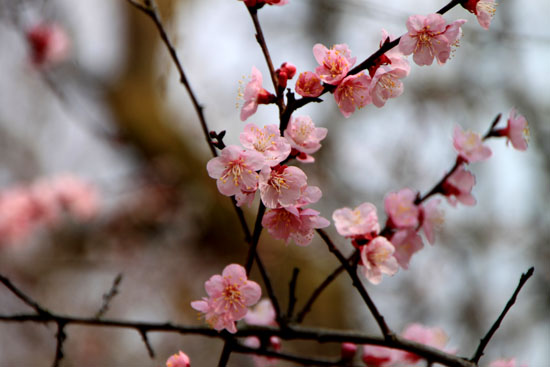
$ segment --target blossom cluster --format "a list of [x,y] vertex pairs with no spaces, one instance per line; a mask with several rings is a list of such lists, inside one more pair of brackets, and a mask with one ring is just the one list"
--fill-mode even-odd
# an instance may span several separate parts
[[247,124],[240,136],[242,146],[230,145],[223,149],[220,156],[210,160],[207,165],[209,176],[217,180],[219,192],[227,196],[234,196],[239,206],[246,204],[251,205],[258,190],[262,202],[268,209],[263,218],[262,224],[274,238],[289,242],[291,238],[296,244],[304,246],[311,242],[314,229],[328,226],[330,222],[319,216],[319,212],[305,206],[316,202],[323,196],[319,187],[307,185],[307,175],[299,168],[283,164],[291,158],[307,163],[315,161],[311,155],[321,147],[320,141],[326,137],[327,129],[316,127],[309,116],[292,117],[282,137],[277,125],[267,125],[261,128],[251,123]]
[[[426,200],[428,196],[421,198],[419,193],[409,188],[405,188],[396,192],[392,192],[385,196],[384,206],[387,217],[385,228],[381,230],[375,205],[368,203],[363,203],[354,209],[342,208],[334,211],[332,218],[339,234],[352,240],[352,244],[360,250],[363,273],[372,284],[379,284],[382,279],[382,274],[394,275],[400,267],[407,270],[412,256],[424,247],[423,241],[418,232],[422,231],[427,241],[432,245],[435,241],[434,231],[443,224],[443,212],[439,209],[440,199]],[[442,194],[453,207],[458,203],[471,206],[477,202],[471,192],[475,183],[475,176],[463,166],[488,159],[492,154],[490,148],[483,144],[485,139],[475,132],[463,131],[459,126],[454,129],[453,144],[458,154],[455,166],[431,192]],[[487,136],[506,137],[518,150],[526,150],[528,131],[526,119],[512,109],[505,128],[497,129],[493,126]]]
[[38,229],[45,226],[55,226],[65,218],[69,218],[79,221],[85,221],[94,217],[99,209],[99,196],[95,187],[77,177],[67,174],[54,177],[40,179],[29,185],[21,185],[0,191],[0,244],[8,244],[22,241]]

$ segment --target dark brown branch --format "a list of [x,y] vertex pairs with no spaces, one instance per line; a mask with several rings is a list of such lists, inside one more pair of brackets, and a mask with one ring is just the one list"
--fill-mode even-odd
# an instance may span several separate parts
[[189,95],[200,122],[200,124],[209,147],[213,155],[217,156],[216,150],[209,137],[209,130],[203,112],[203,108],[193,91],[185,73],[177,53],[164,27],[159,14],[155,0],[145,0],[144,5],[134,0],[126,0],[132,5],[143,12],[151,18],[155,24],[162,40],[167,48],[172,59],[179,73],[181,83],[186,89]]
[[139,329],[139,332],[143,342],[149,355],[151,359],[154,359],[155,357],[155,353],[151,345],[146,331],[142,329]]
[[528,280],[534,273],[534,267],[531,267],[527,272],[522,274],[519,281],[518,285],[515,290],[512,296],[507,303],[505,307],[499,316],[485,336],[480,340],[480,343],[476,351],[470,360],[477,365],[477,364],[484,353],[484,350],[495,333],[500,326],[500,325],[507,313],[516,301],[518,295],[522,288]]
[[226,366],[234,347],[234,341],[231,337],[231,339],[226,339],[224,345],[218,364],[218,367],[224,367]]
[[390,340],[395,336],[386,323],[383,316],[380,313],[359,278],[356,271],[356,266],[351,266],[348,261],[336,247],[326,232],[321,229],[316,229],[317,232],[328,246],[330,252],[334,254],[348,273],[352,280],[353,284],[363,299],[377,323],[385,339]]
[[103,295],[103,303],[101,307],[94,317],[99,318],[101,317],[108,311],[111,300],[118,294],[118,288],[122,280],[122,273],[119,273],[115,278],[111,287],[109,291]]
[[345,269],[344,265],[341,265],[333,271],[314,291],[302,309],[297,315],[296,320],[297,323],[301,323],[305,317],[310,311],[314,303],[317,299],[322,293],[338,276]]
[[296,302],[297,301],[296,296],[296,289],[297,281],[300,269],[294,266],[291,280],[289,284],[289,297],[287,310],[286,315],[286,320],[289,321],[292,319]]
[[54,360],[52,365],[53,367],[57,367],[61,364],[60,363],[64,356],[63,349],[63,344],[66,338],[66,335],[64,331],[65,323],[63,322],[58,321],[57,323],[56,344],[56,350]]
[[251,270],[255,256],[256,254],[260,236],[263,228],[262,223],[263,216],[265,212],[266,208],[264,204],[260,201],[258,212],[256,218],[252,240],[250,244],[245,265],[246,272],[249,274]]
[[1,275],[0,276],[0,282],[10,290],[15,296],[21,300],[27,305],[34,309],[39,315],[50,313],[31,298],[25,294],[11,283],[9,279]]
[[263,263],[260,258],[258,253],[255,254],[256,263],[260,272],[263,281],[270,300],[274,309],[276,316],[276,320],[279,325],[284,325],[284,322],[278,300],[275,294],[269,277]]

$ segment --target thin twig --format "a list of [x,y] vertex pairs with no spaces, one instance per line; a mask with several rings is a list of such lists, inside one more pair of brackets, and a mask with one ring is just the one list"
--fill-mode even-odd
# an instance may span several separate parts
[[251,270],[255,256],[256,254],[260,236],[263,228],[262,224],[262,220],[266,209],[265,205],[260,201],[258,212],[256,218],[252,240],[250,244],[249,249],[245,263],[245,268],[248,275]]
[[61,321],[57,322],[56,345],[56,350],[54,360],[52,366],[55,367],[59,367],[60,363],[64,356],[63,348],[63,344],[66,338],[66,335],[64,331],[65,323]]
[[386,323],[383,316],[380,313],[363,285],[356,272],[356,266],[351,266],[347,261],[347,260],[337,248],[325,231],[321,229],[316,229],[317,232],[328,246],[330,252],[334,254],[348,273],[352,280],[353,284],[363,299],[377,323],[385,339],[390,340],[395,336]]
[[201,126],[211,152],[213,156],[217,156],[217,152],[209,136],[209,130],[203,112],[203,106],[199,103],[197,98],[193,91],[185,73],[177,53],[167,33],[161,20],[160,15],[157,9],[157,5],[155,0],[146,0],[145,5],[141,4],[134,0],[126,0],[132,5],[146,14],[152,19],[156,26],[161,38],[166,46],[179,74],[181,83],[186,89],[188,93],[198,117]]
[[148,338],[147,331],[141,328],[138,329],[143,342],[149,355],[151,359],[154,359],[155,357],[155,353],[153,348],[152,347]]
[[234,343],[233,339],[226,339],[224,345],[218,364],[218,367],[224,367],[226,366],[231,354],[233,350]]
[[296,320],[297,323],[301,323],[305,317],[310,311],[314,303],[321,294],[345,269],[344,265],[341,265],[337,268],[315,289],[310,297],[302,309],[297,315]]
[[533,274],[534,272],[534,267],[531,267],[527,272],[522,274],[519,281],[518,285],[515,290],[513,294],[507,303],[505,307],[486,335],[480,340],[480,343],[476,351],[470,360],[472,362],[477,364],[484,353],[484,350],[495,333],[500,326],[500,325],[507,313],[516,301],[518,295],[524,285]]
[[121,282],[123,277],[122,273],[119,273],[115,278],[111,287],[109,291],[103,295],[103,302],[101,307],[98,311],[95,316],[96,318],[100,318],[101,317],[108,311],[111,300],[118,294],[118,288]]
[[34,309],[39,315],[50,313],[31,298],[25,294],[20,290],[7,278],[1,275],[0,276],[0,282],[6,286],[15,296],[21,300],[27,305]]
[[284,322],[278,300],[274,292],[271,282],[264,265],[260,258],[258,253],[256,251],[255,255],[256,263],[260,272],[262,278],[269,298],[271,302],[274,309],[277,323],[282,326]]
[[289,297],[287,310],[286,315],[286,319],[287,321],[292,319],[296,302],[297,301],[296,296],[296,289],[297,281],[300,269],[294,266],[291,280],[289,284]]

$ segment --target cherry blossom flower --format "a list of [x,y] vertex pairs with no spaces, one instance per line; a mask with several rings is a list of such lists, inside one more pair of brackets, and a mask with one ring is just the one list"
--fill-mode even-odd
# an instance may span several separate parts
[[[255,367],[273,367],[278,366],[279,362],[277,358],[254,355],[252,356],[254,363]],[[251,348],[259,349],[261,346],[261,342],[259,338],[254,336],[250,336],[252,337],[247,337],[244,341],[244,345]],[[278,351],[281,349],[281,339],[275,336],[271,336],[269,339],[268,349]]]
[[274,208],[295,205],[300,197],[303,189],[307,184],[307,177],[303,171],[297,167],[284,165],[271,168],[266,166],[261,170],[259,178],[259,188],[262,201],[267,208]]
[[478,21],[482,28],[488,30],[492,19],[496,11],[497,3],[493,0],[468,0],[462,3],[461,3],[463,7],[472,13],[476,15]]
[[361,247],[361,260],[365,277],[373,284],[379,284],[382,279],[382,274],[393,275],[398,271],[399,265],[396,259],[393,255],[395,250],[394,246],[384,237],[378,236],[366,245]]
[[517,367],[516,360],[515,358],[512,358],[508,359],[500,359],[493,361],[489,364],[489,367]]
[[261,153],[251,150],[245,150],[238,146],[230,145],[223,149],[220,156],[211,159],[207,164],[207,169],[209,176],[217,180],[217,185],[218,189],[223,195],[230,196],[238,194],[244,191],[252,191],[256,190],[258,182],[258,174],[256,171],[260,170],[264,165],[265,159]]
[[245,148],[257,151],[263,155],[265,160],[265,164],[269,166],[274,166],[287,158],[291,151],[291,146],[286,139],[280,136],[278,125],[267,125],[260,129],[254,124],[250,123],[245,126],[244,130],[240,135],[240,142]]
[[241,121],[245,121],[249,117],[254,114],[257,110],[258,104],[267,104],[275,102],[275,96],[267,91],[262,86],[263,78],[261,73],[258,69],[253,66],[252,69],[250,82],[246,85],[244,93],[244,103],[242,107],[240,117]]
[[406,270],[408,267],[411,258],[413,254],[417,252],[423,248],[423,242],[420,236],[416,232],[415,230],[409,229],[403,229],[395,232],[391,238],[391,242],[395,248],[394,256],[401,267]]
[[366,202],[353,209],[345,207],[334,211],[332,216],[336,229],[341,236],[348,237],[363,236],[367,235],[374,236],[380,231],[380,226],[378,220],[376,207],[373,204]]
[[362,359],[366,366],[373,367],[385,367],[393,365],[397,358],[398,354],[398,350],[381,346],[371,345],[363,345],[363,354]]
[[172,355],[166,362],[166,367],[189,367],[191,366],[190,362],[190,358],[184,353],[181,351],[178,352],[180,353]]
[[518,114],[514,107],[510,112],[509,117],[507,121],[507,127],[496,131],[497,135],[503,136],[507,137],[507,143],[511,142],[514,148],[521,151],[525,151],[527,148],[529,134],[529,130],[527,121],[524,116]]
[[[369,68],[369,73],[372,79],[370,86],[370,94],[372,99],[372,103],[377,107],[383,107],[388,99],[397,97],[403,93],[403,84],[399,79],[406,77],[410,71],[410,67],[409,63],[401,52],[396,47],[378,58],[374,66]],[[385,40],[395,38],[388,34],[385,30],[382,30],[383,36],[380,46],[382,46]]]
[[257,190],[252,190],[254,191],[241,191],[235,195],[236,202],[238,207],[240,207],[244,205],[246,205],[250,208],[252,205],[255,197],[256,191]]
[[357,108],[359,109],[373,102],[372,101],[370,93],[370,88],[371,80],[370,76],[362,72],[355,75],[350,75],[344,78],[335,90],[334,95],[335,100],[341,112],[347,119],[355,110]]
[[442,193],[447,197],[448,202],[455,207],[457,202],[461,202],[462,204],[472,206],[476,204],[476,200],[471,193],[471,191],[475,183],[475,176],[470,172],[466,170],[461,166],[446,179],[442,186]]
[[459,126],[455,126],[453,138],[453,144],[459,155],[461,157],[468,163],[472,163],[488,159],[492,154],[490,148],[484,145],[480,135],[471,131],[463,131]]
[[[99,195],[95,187],[79,178],[68,174],[64,174],[45,181],[39,181],[30,189],[34,191],[37,202],[41,202],[40,195],[48,196],[48,194],[44,192],[49,189],[53,198],[58,204],[60,208],[73,217],[84,221],[92,218],[98,213],[100,204],[99,201]],[[42,186],[42,190],[38,189]]]
[[252,309],[249,309],[244,319],[246,323],[250,325],[271,326],[276,326],[277,324],[275,320],[276,318],[276,314],[272,304],[269,299],[263,299],[255,305]]
[[438,208],[441,201],[440,199],[432,199],[425,205],[421,206],[421,227],[427,239],[430,244],[434,244],[435,240],[434,231],[440,228],[443,224],[444,220],[444,216],[443,211]]
[[295,86],[295,89],[297,93],[304,97],[318,97],[322,93],[324,89],[321,83],[321,80],[318,75],[309,71],[300,73]]
[[59,63],[65,60],[69,54],[70,44],[69,38],[63,27],[55,23],[41,23],[34,26],[27,30],[26,34],[27,40],[31,47],[31,59],[34,64],[38,66],[51,66]]
[[449,59],[451,52],[451,46],[455,44],[461,36],[461,31],[460,26],[467,21],[463,19],[456,20],[447,26],[445,19],[439,14],[429,14],[428,16],[416,15],[409,17],[407,23],[408,33],[402,36],[399,43],[399,48],[402,53],[406,55],[413,53],[413,59],[415,63],[421,66],[426,65],[431,65],[435,56],[439,64],[443,64]]
[[291,117],[289,124],[284,132],[284,136],[290,144],[291,147],[302,154],[298,155],[297,158],[300,161],[313,162],[314,158],[309,155],[314,153],[321,148],[320,141],[326,137],[327,133],[327,128],[317,128],[309,116],[299,116],[297,117]]
[[[407,327],[402,334],[404,338],[438,349],[444,350],[444,348],[448,341],[448,335],[440,328],[429,328],[415,322]],[[402,359],[407,362],[412,363],[416,363],[422,358],[414,353],[401,351],[403,354]],[[445,350],[449,353],[454,352],[451,350]]]
[[271,236],[276,239],[284,240],[288,244],[291,239],[299,246],[306,246],[310,244],[314,235],[314,229],[325,228],[331,224],[328,220],[319,216],[319,212],[310,208],[302,208],[298,206],[291,206],[287,207],[272,209],[267,211],[262,219],[262,226],[267,229]]
[[404,188],[398,192],[393,192],[388,194],[385,199],[385,209],[393,225],[399,228],[417,227],[418,225],[419,208],[414,202],[417,196],[415,192],[408,188]]
[[231,333],[236,333],[236,329],[235,322],[244,318],[248,312],[248,307],[257,303],[261,296],[261,288],[257,283],[247,279],[246,270],[241,265],[235,264],[231,264],[226,266],[221,275],[213,275],[209,280],[205,282],[205,289],[210,297],[190,303],[193,308],[205,314],[205,320],[210,326],[219,331],[225,328]]
[[35,229],[37,222],[35,204],[26,189],[21,187],[16,187],[4,191],[0,193],[0,245],[5,244],[14,244],[26,238]]
[[356,59],[355,57],[351,58],[351,52],[346,44],[338,44],[329,49],[320,43],[313,46],[313,53],[316,60],[320,65],[314,70],[320,79],[326,83],[334,85],[338,85],[346,76],[348,72],[355,63]]

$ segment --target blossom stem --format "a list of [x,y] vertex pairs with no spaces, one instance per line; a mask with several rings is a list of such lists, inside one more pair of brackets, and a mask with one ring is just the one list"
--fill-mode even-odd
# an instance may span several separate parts
[[395,336],[386,323],[383,316],[381,315],[376,306],[370,297],[367,291],[361,282],[356,272],[356,267],[349,264],[347,259],[343,255],[336,247],[326,232],[321,229],[316,229],[317,232],[327,245],[330,252],[334,254],[343,266],[351,278],[354,286],[358,291],[375,319],[383,335],[386,340],[392,340]]
[[534,273],[534,267],[532,267],[527,270],[527,272],[521,275],[519,282],[513,294],[509,300],[501,313],[490,329],[484,337],[480,341],[480,343],[476,351],[470,360],[477,365],[480,358],[484,355],[484,350],[495,333],[500,326],[500,325],[507,313],[516,301],[518,295],[522,288],[529,279]]
[[245,264],[245,268],[248,276],[250,272],[254,261],[254,259],[256,254],[260,236],[263,228],[262,221],[266,208],[262,201],[260,202],[254,228],[253,234],[249,245],[249,249],[247,257]]

